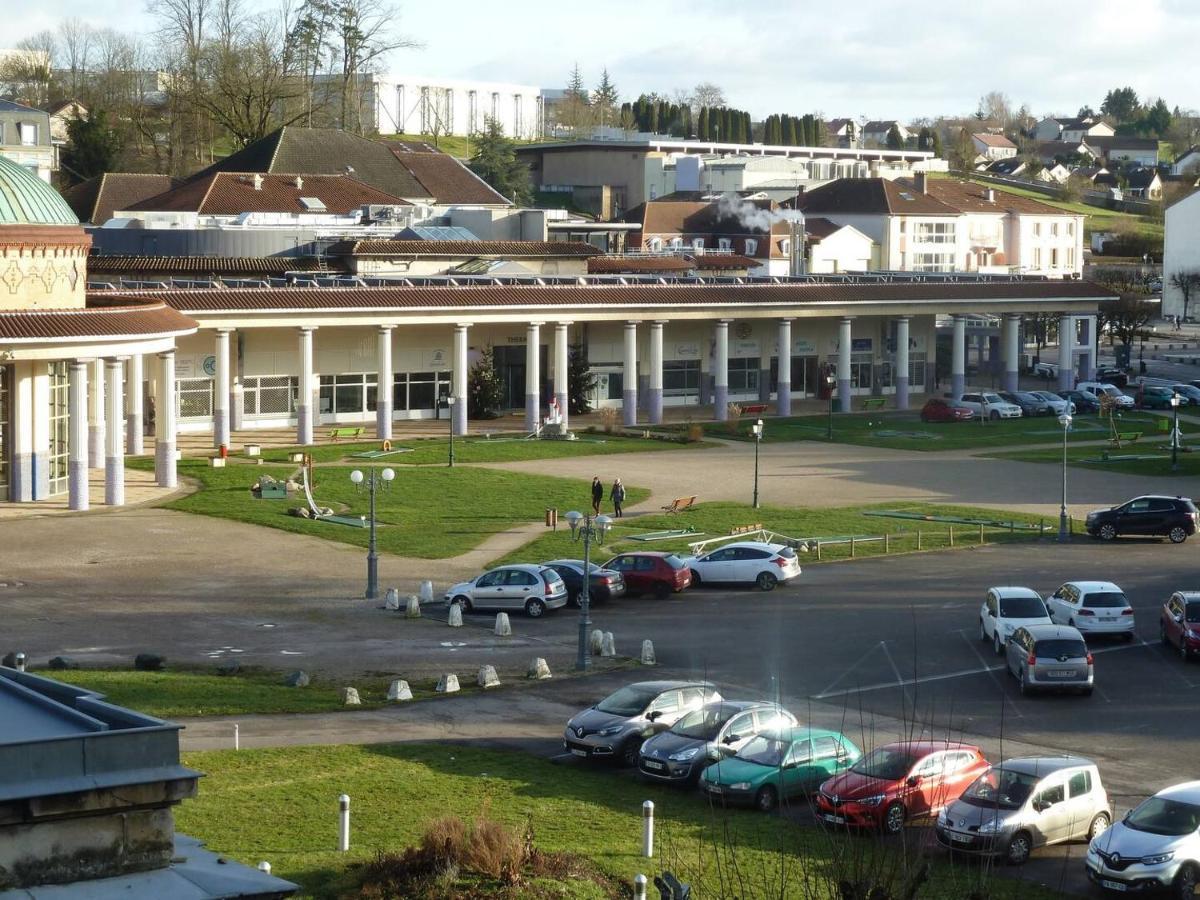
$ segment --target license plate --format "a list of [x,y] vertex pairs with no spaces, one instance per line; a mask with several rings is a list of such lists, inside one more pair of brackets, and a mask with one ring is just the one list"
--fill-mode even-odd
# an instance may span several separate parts
[[579,757],[587,757],[589,753],[585,750],[576,748],[572,748],[571,753]]
[[829,814],[825,814],[821,817],[827,822],[838,825],[845,824],[846,820],[845,817]]
[[1070,678],[1075,676],[1077,674],[1072,670],[1054,670],[1047,673],[1050,678]]
[[1115,621],[1116,617],[1112,616],[1105,616],[1101,617],[1101,621],[1108,622]]
[[970,835],[954,833],[955,832],[947,832],[948,835],[951,841],[962,843],[969,843],[973,840]]
[[664,764],[660,762],[651,760],[643,760],[643,765],[647,768],[653,770],[660,771],[665,768]]
[[705,785],[705,790],[711,793],[717,794],[721,794],[723,790],[721,786],[709,783]]
[[1109,880],[1102,879],[1100,883],[1104,888],[1120,892],[1127,891],[1127,885],[1123,883]]

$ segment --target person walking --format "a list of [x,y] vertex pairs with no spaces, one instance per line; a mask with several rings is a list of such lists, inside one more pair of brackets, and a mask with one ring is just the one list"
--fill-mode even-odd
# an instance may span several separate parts
[[620,478],[616,478],[611,488],[610,496],[614,509],[614,517],[618,518],[623,517],[622,506],[625,496],[625,489]]
[[603,500],[604,490],[598,475],[593,478],[591,489],[592,505],[594,513],[597,517],[600,513],[600,507]]

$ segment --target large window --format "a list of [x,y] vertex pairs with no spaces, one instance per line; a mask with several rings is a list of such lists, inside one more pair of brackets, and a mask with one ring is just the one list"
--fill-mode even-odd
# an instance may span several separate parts
[[701,367],[699,360],[675,360],[663,362],[663,388],[664,396],[695,396],[699,394]]
[[48,364],[50,384],[50,415],[49,482],[49,495],[57,495],[68,491],[69,453],[69,373],[68,364],[63,361]]
[[729,393],[756,393],[759,389],[759,374],[760,360],[757,356],[753,358],[737,358],[728,360],[728,387]]
[[910,385],[916,386],[926,384],[926,356],[925,352],[914,352],[910,351],[909,360],[909,377]]
[[243,411],[246,416],[291,416],[294,412],[297,404],[299,391],[299,378],[295,376],[261,376],[243,378]]
[[922,222],[915,223],[914,238],[916,242],[943,244],[951,244],[955,242],[955,224],[951,222],[938,223]]
[[872,376],[873,354],[869,352],[851,353],[851,377],[852,387],[858,389],[869,389],[873,386]]
[[375,409],[377,400],[377,376],[373,373],[358,373],[354,374],[324,375],[320,377],[319,414],[349,415],[364,414]]
[[955,255],[951,253],[914,253],[913,258],[912,271],[935,272],[950,272],[954,270]]
[[9,417],[9,369],[0,364],[0,501],[9,499],[9,436],[10,432]]
[[[435,410],[435,402],[438,397],[449,395],[451,380],[451,372],[394,373],[393,398],[393,406],[395,410]],[[373,396],[369,399],[373,410],[375,402]]]
[[177,382],[178,404],[179,415],[180,419],[212,417],[213,409],[213,380],[208,378],[179,378]]

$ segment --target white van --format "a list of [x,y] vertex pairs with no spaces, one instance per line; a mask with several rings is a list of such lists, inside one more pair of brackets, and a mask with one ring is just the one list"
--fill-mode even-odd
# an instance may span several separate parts
[[1135,405],[1134,398],[1125,394],[1112,384],[1092,381],[1079,382],[1076,388],[1080,392],[1088,394],[1099,400],[1106,396],[1120,408],[1125,409],[1132,409]]

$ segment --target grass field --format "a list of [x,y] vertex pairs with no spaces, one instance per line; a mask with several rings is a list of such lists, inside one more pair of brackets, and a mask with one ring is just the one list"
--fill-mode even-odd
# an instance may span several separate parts
[[[530,826],[539,849],[583,853],[603,871],[629,885],[634,875],[670,868],[693,887],[694,897],[836,897],[830,861],[836,849],[846,846],[849,858],[882,852],[871,838],[837,838],[774,815],[713,809],[699,795],[636,782],[632,777],[609,770],[567,769],[531,755],[469,746],[408,744],[293,748],[184,754],[184,763],[206,773],[196,798],[175,808],[178,829],[206,841],[211,849],[250,865],[269,860],[276,875],[301,883],[305,897],[333,898],[353,888],[353,868],[381,850],[399,850],[415,842],[431,820],[450,813],[470,820],[483,813],[512,827]],[[960,900],[969,895],[987,869],[979,866],[950,866],[935,852],[932,877],[918,897]],[[1057,895],[1029,883],[990,878],[985,885],[990,898],[1040,900]],[[640,858],[641,806],[648,798],[656,804],[656,860]],[[343,792],[351,796],[351,851],[336,853],[337,796]],[[565,884],[556,892],[518,896],[578,898],[604,896]]]
[[[1147,443],[1145,439],[1121,449],[1111,449],[1105,446],[1068,448],[1068,465],[1075,467],[1089,468],[1123,474],[1156,476],[1166,478],[1200,477],[1200,452],[1178,453],[1179,470],[1173,472],[1166,435]],[[996,458],[1061,465],[1062,453],[1060,449],[988,454]],[[1115,456],[1153,456],[1153,459],[1111,459]],[[1102,461],[1102,455],[1106,451],[1110,454],[1110,461]]]
[[[390,488],[377,492],[378,549],[407,557],[434,559],[456,556],[478,545],[488,535],[519,524],[543,520],[546,507],[565,509],[588,506],[591,486],[587,481],[469,467],[410,467],[399,471]],[[201,490],[166,504],[168,508],[270,527],[364,547],[368,545],[368,529],[311,520],[289,515],[288,508],[306,505],[301,491],[284,500],[259,500],[251,494],[250,487],[261,473],[282,480],[296,473],[298,466],[233,464],[221,469],[210,468],[205,461],[184,459],[179,465],[179,476],[199,481]],[[338,515],[363,516],[368,513],[368,495],[350,482],[351,466],[323,466],[316,470],[313,494],[318,505],[331,507]],[[649,495],[645,489],[628,486],[627,503],[632,505]],[[153,460],[130,460],[130,465],[150,469]]]

